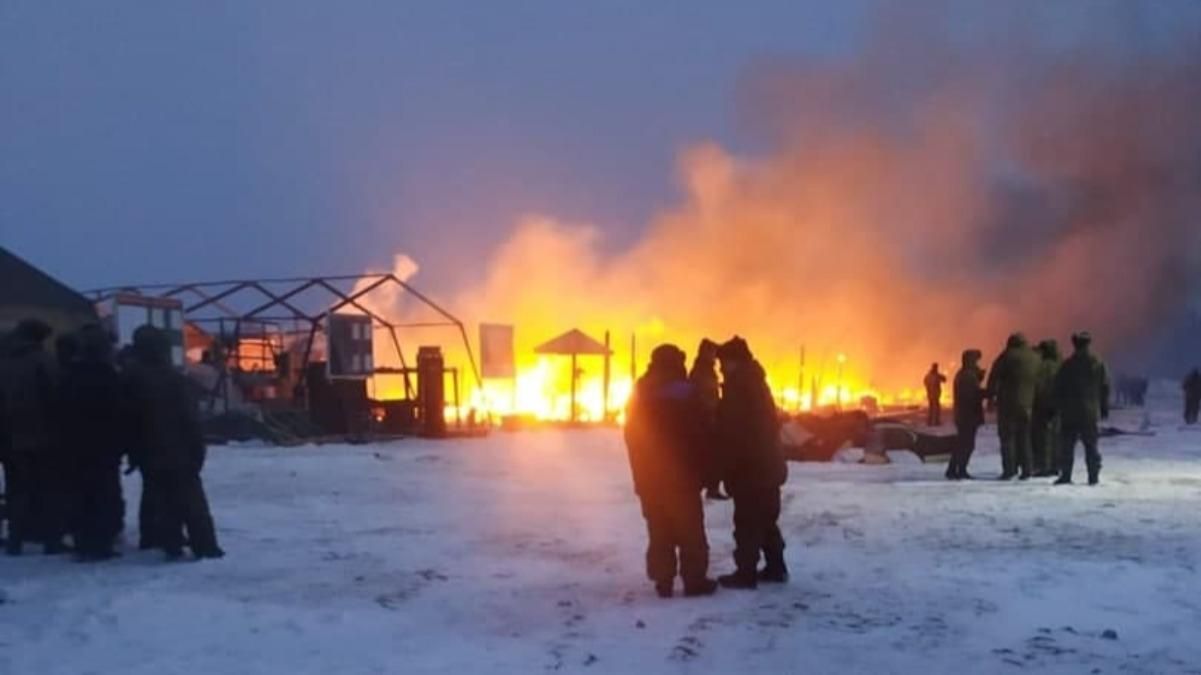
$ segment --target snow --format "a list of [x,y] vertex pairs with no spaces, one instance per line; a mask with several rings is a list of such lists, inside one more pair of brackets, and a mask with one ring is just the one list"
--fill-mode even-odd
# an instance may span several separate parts
[[[129,552],[114,562],[89,565],[36,555],[0,560],[0,673],[528,673],[541,671],[647,673],[1012,673],[1201,673],[1201,524],[1201,433],[1179,429],[1174,399],[1156,401],[1151,435],[1103,439],[1104,469],[1102,486],[1051,487],[1048,481],[946,483],[942,469],[893,453],[893,465],[793,464],[782,521],[793,579],[789,585],[750,592],[721,591],[713,598],[660,600],[643,577],[644,532],[619,435],[612,431],[498,433],[487,439],[288,449],[245,447],[212,449],[206,480],[227,559],[166,565],[156,553]],[[730,504],[713,502],[706,507],[715,574],[731,569]],[[999,470],[994,429],[985,427],[972,469],[979,476],[993,477]],[[1142,422],[1141,410],[1117,413],[1115,423],[1133,430]],[[129,479],[125,497],[136,506],[138,481]]]

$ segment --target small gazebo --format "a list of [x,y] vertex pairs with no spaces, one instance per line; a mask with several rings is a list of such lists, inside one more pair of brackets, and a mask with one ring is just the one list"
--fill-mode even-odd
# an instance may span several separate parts
[[578,329],[572,329],[534,348],[534,353],[541,355],[559,355],[571,357],[571,377],[570,422],[577,422],[577,408],[576,403],[577,383],[579,372],[577,365],[578,357],[583,356],[603,356],[605,363],[605,396],[606,402],[608,397],[608,384],[609,360],[613,351],[605,344],[589,336]]

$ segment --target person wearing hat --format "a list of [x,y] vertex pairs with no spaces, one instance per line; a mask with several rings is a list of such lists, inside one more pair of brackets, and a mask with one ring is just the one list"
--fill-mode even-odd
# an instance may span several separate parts
[[1009,337],[1004,352],[996,359],[988,376],[988,390],[990,398],[996,399],[997,422],[1002,460],[1002,473],[999,480],[1010,480],[1019,474],[1022,481],[1032,476],[1033,464],[1031,442],[1031,419],[1040,362],[1039,356],[1030,348],[1025,336],[1020,333],[1014,333]]
[[1091,350],[1092,336],[1083,330],[1071,336],[1074,352],[1060,367],[1055,379],[1054,388],[1056,405],[1059,411],[1061,427],[1061,453],[1057,485],[1071,484],[1076,443],[1081,442],[1084,447],[1089,484],[1096,485],[1099,481],[1101,458],[1098,445],[1098,420],[1108,418],[1108,401],[1110,385],[1106,366]]
[[701,399],[695,386],[689,381],[683,351],[666,343],[653,350],[648,370],[638,381],[628,407],[624,433],[635,491],[639,498],[647,529],[646,571],[660,597],[672,598],[676,574],[682,578],[685,596],[711,595],[717,588],[717,583],[708,577],[709,549],[705,531],[703,506],[700,494],[712,472]]
[[953,384],[953,411],[957,434],[956,445],[946,471],[946,477],[950,480],[968,480],[972,478],[967,469],[975,447],[977,431],[984,421],[983,403],[985,396],[985,391],[983,386],[984,372],[978,365],[982,355],[979,349],[967,349],[961,355],[962,366],[956,374]]
[[[702,406],[705,449],[710,453],[715,452],[716,413],[720,398],[720,384],[716,370],[718,344],[706,338],[700,343],[688,378],[695,388]],[[730,498],[722,492],[720,477],[714,472],[706,486],[705,495],[707,499],[718,500],[726,500]]]
[[1041,358],[1038,373],[1031,422],[1031,441],[1034,476],[1045,477],[1058,475],[1059,450],[1058,452],[1059,428],[1054,399],[1054,381],[1060,365],[1060,355],[1057,340],[1047,339],[1040,342],[1036,348]]
[[[762,367],[754,358],[745,340],[735,337],[718,348],[723,378],[722,396],[717,415],[719,458],[723,479],[734,503],[735,572],[719,577],[719,582],[727,588],[754,589],[760,582],[783,583],[789,578],[784,556],[785,542],[778,526],[781,509],[781,487],[787,480],[787,465],[780,449],[777,410]],[[761,554],[766,564],[762,570],[757,569]]]

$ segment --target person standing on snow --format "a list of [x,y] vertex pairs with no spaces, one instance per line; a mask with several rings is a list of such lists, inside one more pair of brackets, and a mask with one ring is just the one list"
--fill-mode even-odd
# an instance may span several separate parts
[[1054,399],[1054,380],[1059,368],[1060,358],[1058,343],[1051,338],[1040,342],[1036,347],[1041,359],[1037,377],[1034,402],[1031,421],[1031,441],[1034,475],[1038,477],[1058,476],[1059,449],[1058,451],[1059,428]]
[[1101,458],[1098,446],[1098,420],[1108,418],[1109,380],[1106,365],[1091,352],[1091,335],[1087,332],[1079,332],[1072,336],[1074,352],[1061,366],[1056,376],[1054,388],[1056,404],[1061,416],[1061,446],[1060,475],[1055,485],[1071,484],[1076,442],[1080,442],[1084,445],[1089,484],[1096,485],[1099,481]]
[[1026,339],[1021,333],[1015,333],[1009,337],[1005,350],[994,362],[988,376],[988,395],[996,402],[998,431],[1002,460],[1002,473],[999,480],[1010,480],[1020,473],[1020,479],[1025,480],[1032,476],[1031,419],[1040,361],[1039,356],[1030,348]]
[[946,377],[939,371],[937,362],[934,362],[923,380],[928,400],[928,407],[927,426],[936,427],[941,425],[941,404],[942,386],[946,381]]
[[981,351],[976,349],[968,349],[963,352],[961,369],[956,373],[953,384],[954,408],[954,420],[957,432],[956,446],[946,471],[946,477],[950,480],[969,480],[973,477],[966,471],[975,447],[977,431],[984,421],[984,413],[983,406],[986,393],[982,385],[984,378],[984,372],[980,367]]
[[661,345],[653,351],[647,372],[638,381],[628,407],[624,433],[635,491],[639,498],[647,528],[646,571],[660,597],[672,598],[676,574],[682,578],[685,596],[705,596],[715,592],[718,584],[708,576],[709,550],[704,524],[704,513],[700,492],[713,472],[705,434],[703,404],[696,388],[688,379],[684,353],[673,345]]
[[[703,416],[702,423],[705,451],[711,454],[715,451],[716,441],[715,436],[717,408],[720,400],[720,385],[716,371],[716,356],[718,344],[706,338],[701,341],[688,379],[695,388],[701,404]],[[722,493],[720,477],[714,474],[706,488],[705,495],[707,499],[718,500],[729,500],[728,496]]]
[[1182,384],[1185,402],[1184,411],[1184,416],[1185,424],[1190,425],[1197,424],[1199,413],[1201,413],[1201,369],[1195,368],[1186,376]]
[[[722,396],[717,415],[719,460],[725,485],[734,502],[735,572],[718,578],[723,587],[739,589],[755,589],[759,582],[784,583],[789,578],[784,556],[785,543],[778,525],[781,508],[781,487],[787,480],[787,467],[779,445],[778,417],[763,367],[753,357],[746,342],[741,337],[735,337],[718,348],[723,378]],[[761,553],[766,565],[761,571],[757,569]]]

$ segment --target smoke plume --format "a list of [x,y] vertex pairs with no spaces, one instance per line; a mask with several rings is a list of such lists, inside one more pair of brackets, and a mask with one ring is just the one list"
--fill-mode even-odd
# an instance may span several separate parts
[[1133,51],[1105,38],[1069,49],[1044,46],[1010,24],[1012,39],[964,43],[903,22],[880,30],[857,57],[816,61],[781,59],[752,66],[738,92],[743,121],[767,151],[743,156],[713,143],[698,143],[678,159],[682,198],[651,221],[638,243],[614,255],[600,245],[604,232],[543,216],[527,217],[490,259],[483,284],[461,291],[450,305],[466,320],[516,323],[522,348],[572,326],[624,336],[636,330],[646,342],[671,339],[690,349],[701,336],[745,335],[768,366],[794,364],[803,344],[813,365],[845,352],[850,370],[877,387],[911,386],[931,361],[950,362],[969,345],[993,353],[1011,331],[1064,340],[1073,330],[1089,329],[1107,352],[1134,347],[1166,317],[1196,296],[1201,268],[1201,45],[1196,37]]

